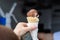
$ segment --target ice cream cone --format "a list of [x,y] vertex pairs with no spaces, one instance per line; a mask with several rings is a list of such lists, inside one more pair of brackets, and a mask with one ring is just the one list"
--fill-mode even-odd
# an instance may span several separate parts
[[33,27],[33,26],[37,27],[35,30],[31,31],[30,32],[31,36],[33,40],[38,40],[37,36],[38,32],[38,25],[39,20],[37,16],[38,16],[38,14],[37,10],[33,9],[31,9],[27,14],[27,18],[28,24],[27,22],[28,27]]
[[33,40],[38,40],[37,35],[38,31],[38,22],[36,23],[27,23],[28,27],[34,26],[37,27],[35,30],[31,31],[30,32],[31,36]]
[[27,18],[28,24],[27,22],[28,27],[33,27],[33,26],[37,27],[35,30],[31,31],[30,32],[31,36],[33,40],[38,40],[37,36],[38,32],[38,23],[39,22],[38,18],[28,17]]

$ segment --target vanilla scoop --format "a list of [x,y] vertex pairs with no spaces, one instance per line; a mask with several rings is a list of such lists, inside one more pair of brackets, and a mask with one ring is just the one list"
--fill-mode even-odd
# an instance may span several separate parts
[[35,23],[39,21],[40,20],[36,17],[27,17],[28,24],[29,23]]

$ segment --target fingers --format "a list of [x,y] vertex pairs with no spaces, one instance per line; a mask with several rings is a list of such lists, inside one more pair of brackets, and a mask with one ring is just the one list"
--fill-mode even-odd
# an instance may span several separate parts
[[15,28],[18,27],[16,28],[27,27],[26,23],[27,24],[28,23],[22,22],[21,22],[17,24]]
[[21,22],[19,23],[18,23],[14,30],[14,31],[18,37],[19,36],[20,36],[24,34],[29,31],[31,31],[37,28],[34,26],[29,27],[28,28],[27,23]]
[[30,27],[24,27],[24,28],[26,32],[31,31],[37,28],[38,27],[32,26]]
[[17,28],[22,28],[26,31],[30,31],[36,29],[36,27],[35,26],[31,27],[29,27],[28,28],[27,23],[21,22],[20,23],[19,22],[17,26],[20,26]]

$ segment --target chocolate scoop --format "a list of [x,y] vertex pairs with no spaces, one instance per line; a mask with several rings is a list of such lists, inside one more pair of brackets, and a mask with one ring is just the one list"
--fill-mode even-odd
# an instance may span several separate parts
[[31,10],[27,12],[27,17],[37,17],[38,15],[38,14],[37,10],[33,9],[31,9]]

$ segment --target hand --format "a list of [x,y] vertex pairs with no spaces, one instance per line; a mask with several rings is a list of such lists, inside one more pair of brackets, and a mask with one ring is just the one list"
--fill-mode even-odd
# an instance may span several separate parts
[[37,28],[35,27],[27,27],[27,23],[21,22],[17,24],[14,30],[15,34],[19,37],[25,34],[26,32],[31,31]]

